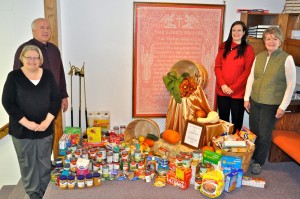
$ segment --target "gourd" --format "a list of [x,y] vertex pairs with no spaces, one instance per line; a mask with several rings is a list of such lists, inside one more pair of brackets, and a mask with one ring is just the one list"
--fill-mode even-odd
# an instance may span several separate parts
[[215,152],[214,147],[210,146],[210,141],[207,146],[202,147],[202,152],[206,151],[207,150],[214,152],[214,150]]
[[199,117],[202,118],[206,118],[207,117],[207,113],[205,111],[201,110],[197,110],[195,113],[196,117],[199,118]]
[[180,133],[174,130],[166,129],[168,130],[165,130],[162,134],[162,136],[161,136],[164,141],[171,144],[176,144],[181,140],[180,137]]
[[207,115],[207,117],[205,118],[198,117],[197,120],[197,122],[202,123],[217,123],[219,121],[219,117],[218,113],[214,111],[210,111]]
[[155,141],[149,138],[145,138],[144,143],[146,143],[149,147],[153,147],[155,143]]

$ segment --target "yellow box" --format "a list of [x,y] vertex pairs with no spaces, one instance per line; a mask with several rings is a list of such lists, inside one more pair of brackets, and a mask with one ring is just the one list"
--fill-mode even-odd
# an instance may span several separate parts
[[87,129],[87,133],[88,143],[92,145],[95,144],[99,144],[101,141],[101,127],[88,127]]

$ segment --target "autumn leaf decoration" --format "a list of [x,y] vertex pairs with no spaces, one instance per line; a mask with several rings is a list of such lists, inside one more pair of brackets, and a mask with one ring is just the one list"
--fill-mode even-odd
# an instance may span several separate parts
[[165,85],[167,89],[174,98],[177,103],[181,103],[183,97],[188,97],[197,90],[197,83],[194,77],[191,77],[189,73],[185,72],[180,76],[179,77],[175,71],[171,71],[165,76],[163,76],[163,80]]

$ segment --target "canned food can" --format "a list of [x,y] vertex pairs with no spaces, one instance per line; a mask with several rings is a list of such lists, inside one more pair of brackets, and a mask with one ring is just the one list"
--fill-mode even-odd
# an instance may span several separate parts
[[119,162],[119,153],[117,152],[113,152],[113,162]]

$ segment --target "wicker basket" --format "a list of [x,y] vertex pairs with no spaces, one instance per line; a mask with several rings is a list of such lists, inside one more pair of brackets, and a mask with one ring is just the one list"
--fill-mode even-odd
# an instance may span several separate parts
[[140,136],[144,136],[146,137],[148,133],[156,135],[158,137],[160,137],[160,130],[158,124],[154,121],[150,119],[142,118],[134,120],[128,124],[126,129],[125,130],[124,134],[125,138],[124,138],[127,142],[134,138],[138,138]]
[[222,155],[229,156],[237,156],[242,158],[242,168],[245,174],[248,170],[248,168],[250,164],[251,160],[253,154],[255,149],[253,148],[251,151],[247,152],[228,152],[224,150],[219,148],[214,142],[213,145],[216,151],[217,150],[221,150]]
[[199,85],[204,89],[206,88],[208,81],[208,73],[204,66],[201,65],[189,60],[181,60],[177,62],[172,66],[171,71],[175,71],[180,75],[184,72],[188,72],[190,75],[195,77]]

